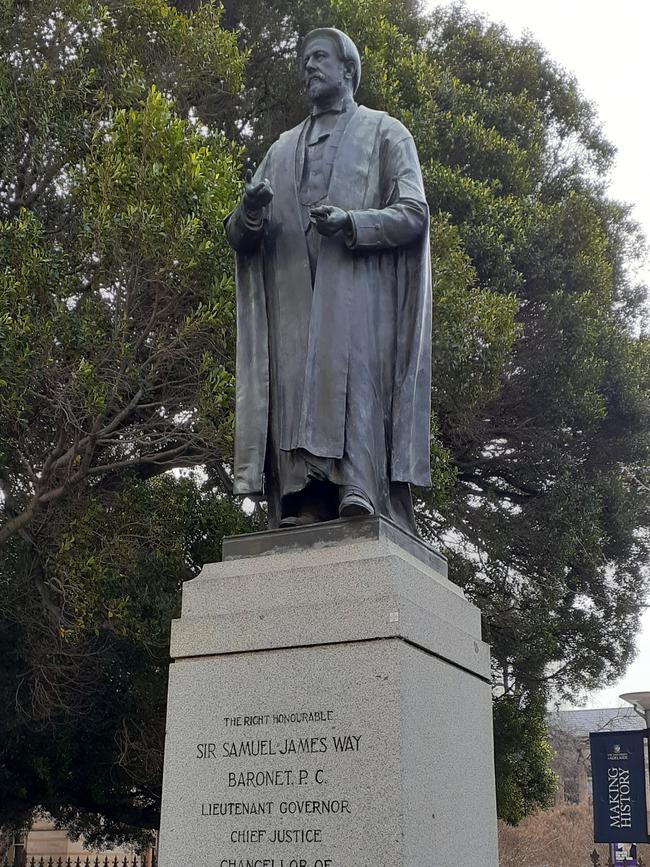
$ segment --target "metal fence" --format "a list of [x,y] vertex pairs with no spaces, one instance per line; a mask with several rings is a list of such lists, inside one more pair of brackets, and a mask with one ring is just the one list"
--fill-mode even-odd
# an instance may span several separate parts
[[[97,857],[69,857],[26,856],[20,853],[14,861],[7,861],[0,858],[0,867],[158,867],[156,856],[150,855],[146,858],[137,856],[120,858],[116,857],[111,858],[107,856],[103,858]],[[603,860],[595,848],[589,858],[590,863],[589,867],[610,867],[610,860],[607,856]],[[637,861],[627,863],[634,863],[641,867],[646,867],[646,862],[640,857]],[[625,867],[623,862],[619,867]]]
[[122,858],[116,856],[112,858],[106,857],[77,857],[69,856],[65,858],[54,856],[28,856],[19,853],[14,861],[5,862],[6,867],[157,867],[156,858],[150,855],[148,859],[137,856],[130,857],[126,856]]

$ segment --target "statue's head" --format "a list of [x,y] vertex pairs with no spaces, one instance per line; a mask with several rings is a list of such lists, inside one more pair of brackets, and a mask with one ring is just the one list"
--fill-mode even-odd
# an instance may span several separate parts
[[302,77],[308,97],[313,102],[319,102],[332,97],[337,93],[343,95],[347,92],[354,94],[358,88],[361,76],[361,63],[358,50],[349,36],[335,28],[317,28],[308,33],[302,43],[301,58]]

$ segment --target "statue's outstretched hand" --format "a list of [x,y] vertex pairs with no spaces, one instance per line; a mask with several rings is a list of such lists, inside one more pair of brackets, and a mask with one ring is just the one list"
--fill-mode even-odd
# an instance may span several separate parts
[[331,236],[342,230],[344,230],[350,226],[350,218],[347,212],[342,209],[335,206],[325,205],[310,208],[310,218],[319,233],[327,237]]
[[250,169],[246,171],[245,184],[245,188],[243,198],[243,203],[244,209],[248,212],[257,212],[270,203],[274,194],[268,179],[253,184],[253,174]]

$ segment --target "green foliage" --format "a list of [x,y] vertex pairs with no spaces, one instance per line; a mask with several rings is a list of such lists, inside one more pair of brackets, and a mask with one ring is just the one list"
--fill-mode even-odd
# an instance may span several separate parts
[[[8,459],[8,485],[17,515],[30,508],[30,501],[41,506],[61,484],[81,484],[120,465],[144,467],[155,462],[163,469],[190,454],[216,455],[231,447],[232,395],[215,394],[203,376],[207,356],[224,375],[233,375],[233,281],[220,225],[238,191],[236,151],[217,135],[207,136],[173,114],[171,107],[154,87],[140,106],[116,111],[109,122],[96,133],[84,163],[70,179],[70,201],[79,208],[79,221],[59,237],[33,213],[23,210],[0,224],[0,262],[3,290],[0,308],[3,336],[0,442]],[[37,476],[36,466],[51,470]],[[80,440],[78,431],[93,432]]]
[[494,701],[494,722],[499,735],[496,741],[495,762],[497,781],[497,804],[499,817],[513,826],[537,809],[552,806],[556,787],[556,776],[550,769],[551,749],[548,743],[544,703],[537,701],[526,705],[511,697],[501,695]]
[[206,7],[189,18],[160,2],[141,0],[108,7],[93,3],[31,4],[26,8],[5,1],[2,14],[7,25],[0,47],[0,76],[10,94],[0,126],[0,236],[1,324],[0,449],[5,458],[4,491],[9,521],[0,531],[0,539],[30,523],[34,515],[75,487],[128,466],[145,475],[227,454],[232,445],[232,389],[215,390],[204,375],[207,357],[221,373],[221,385],[232,379],[234,329],[232,269],[220,224],[238,195],[238,151],[218,132],[202,127],[190,112],[192,93],[207,87],[222,94],[238,88],[243,63],[232,36],[218,28],[218,15]]
[[[47,810],[73,834],[84,833],[91,843],[146,839],[141,830],[157,826],[164,737],[170,620],[178,615],[181,582],[195,575],[204,562],[219,560],[222,535],[252,530],[255,524],[224,496],[201,494],[193,478],[175,479],[169,475],[125,485],[119,492],[76,497],[57,524],[56,540],[43,555],[42,572],[49,588],[60,592],[65,613],[56,629],[43,620],[42,606],[29,582],[18,583],[11,569],[0,571],[0,592],[11,604],[12,618],[0,621],[0,644],[7,662],[0,676],[0,697],[4,707],[16,710],[4,720],[0,772],[3,822],[22,821],[36,804]],[[33,556],[26,545],[15,545],[17,559]]]
[[[159,0],[103,4],[84,0],[24,4],[0,0],[0,542],[0,644],[7,660],[0,673],[0,695],[5,712],[0,723],[0,823],[24,821],[34,808],[43,807],[73,831],[128,839],[157,824],[170,620],[177,608],[181,581],[194,576],[204,561],[218,559],[221,536],[253,525],[224,495],[229,478],[221,465],[233,449],[234,289],[231,259],[220,224],[239,194],[239,151],[218,129],[199,123],[194,106],[198,95],[210,91],[213,105],[226,104],[240,88],[244,59],[233,36],[219,27],[219,13],[208,6],[187,17]],[[219,465],[222,485],[202,493],[198,479],[178,481],[161,475],[170,468]]]

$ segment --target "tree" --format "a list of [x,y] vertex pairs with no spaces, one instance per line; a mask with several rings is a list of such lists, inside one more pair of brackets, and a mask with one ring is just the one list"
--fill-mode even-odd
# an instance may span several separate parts
[[497,811],[500,819],[512,825],[518,824],[524,817],[533,813],[541,806],[551,806],[557,785],[556,774],[551,770],[552,751],[548,742],[544,701],[535,696],[527,698],[529,704],[522,707],[523,701],[520,696],[502,695],[494,701],[494,719],[497,736],[495,740],[495,767],[497,783]]
[[[493,645],[500,805],[504,816],[513,821],[551,797],[546,769],[543,701],[611,679],[632,655],[648,548],[648,340],[640,329],[645,292],[629,276],[641,242],[627,208],[606,197],[612,150],[573,80],[528,38],[520,39],[459,7],[424,15],[412,0],[225,2],[222,31],[209,3],[186,0],[175,10],[152,0],[107,5],[68,1],[56,14],[37,3],[2,7],[0,478],[2,487],[4,642],[13,661],[5,680],[5,696],[30,696],[10,719],[10,735],[20,745],[40,725],[39,751],[21,778],[29,782],[15,812],[44,801],[63,820],[84,808],[101,815],[114,802],[113,830],[154,820],[160,777],[155,749],[132,723],[147,702],[146,676],[155,676],[157,720],[164,679],[162,658],[134,674],[129,692],[128,747],[146,794],[133,801],[108,736],[94,743],[100,768],[113,768],[116,789],[72,799],[61,764],[73,740],[58,740],[59,759],[53,759],[46,737],[63,718],[69,734],[88,731],[62,685],[106,689],[105,703],[120,659],[107,622],[126,632],[125,655],[136,660],[145,640],[137,628],[138,609],[153,594],[152,631],[163,636],[180,581],[216,553],[204,539],[197,550],[189,524],[150,518],[173,530],[173,571],[159,580],[143,570],[139,546],[119,535],[131,505],[137,538],[158,539],[148,516],[155,493],[193,504],[192,516],[219,514],[217,535],[245,519],[227,502],[232,441],[232,267],[218,223],[237,197],[238,147],[254,163],[280,131],[304,116],[296,96],[294,52],[308,28],[333,21],[349,32],[363,51],[360,101],[398,116],[415,133],[430,209],[434,272],[433,489],[416,493],[422,535],[444,541],[454,579],[483,608],[487,638]],[[207,483],[198,491],[157,476],[169,467],[206,465]],[[53,687],[45,649],[63,642]],[[109,552],[116,542],[121,568],[111,573]],[[93,581],[97,561],[108,567],[108,579]],[[523,744],[514,768],[507,745]]]
[[0,725],[0,821],[20,823],[39,805],[74,829],[95,830],[120,838],[155,826],[159,797],[170,619],[177,609],[181,581],[196,574],[205,559],[217,559],[221,536],[252,525],[220,492],[200,495],[198,482],[161,476],[170,468],[208,466],[228,484],[222,465],[232,446],[233,270],[219,226],[238,194],[238,151],[220,132],[199,125],[193,110],[196,93],[210,92],[214,103],[227,102],[240,86],[243,61],[232,36],[219,27],[219,15],[207,6],[187,18],[157,0],[100,4],[91,0],[21,3],[2,0],[0,7],[0,537],[0,643],[5,655],[0,677],[3,713]]
[[2,286],[2,377],[0,442],[7,470],[1,475],[7,519],[0,530],[0,542],[30,524],[38,514],[78,486],[128,467],[143,477],[178,465],[196,465],[227,448],[229,421],[214,423],[228,403],[232,374],[232,277],[218,228],[237,191],[236,151],[217,134],[209,134],[174,114],[157,87],[172,87],[184,107],[195,88],[237,89],[242,62],[231,37],[217,27],[217,16],[206,7],[189,20],[156,1],[110,6],[69,2],[51,12],[51,4],[4,4],[4,60],[0,82],[6,107],[0,147],[5,188],[0,190]]
[[433,490],[420,492],[420,529],[430,540],[445,539],[453,577],[482,608],[495,666],[497,749],[525,730],[529,748],[526,778],[499,774],[501,805],[510,818],[549,801],[549,779],[543,769],[544,725],[539,713],[545,699],[592,688],[614,678],[629,661],[647,584],[644,571],[648,550],[648,341],[642,330],[646,290],[632,279],[643,244],[626,206],[607,198],[607,178],[614,151],[600,132],[594,108],[582,98],[577,84],[529,38],[515,39],[505,30],[459,7],[440,9],[428,17],[406,2],[259,3],[225,3],[225,21],[238,32],[241,47],[253,51],[246,90],[233,111],[245,120],[238,135],[256,161],[281,129],[305,115],[287,84],[295,74],[295,48],[308,28],[335,21],[362,47],[363,74],[359,102],[392,112],[413,131],[420,155],[431,213],[434,284]]
[[145,482],[134,481],[109,496],[76,494],[57,524],[56,545],[51,544],[44,567],[48,589],[57,588],[61,596],[55,630],[43,616],[43,604],[25,581],[2,584],[13,597],[5,601],[0,628],[0,645],[4,661],[0,683],[0,699],[5,710],[1,727],[0,790],[3,824],[23,824],[36,806],[46,810],[74,835],[85,834],[87,840],[100,846],[106,841],[146,841],[144,830],[158,826],[169,653],[169,622],[179,613],[181,582],[195,575],[203,563],[219,559],[221,537],[255,528],[251,520],[222,496],[201,494],[193,478],[176,479],[166,473]]

